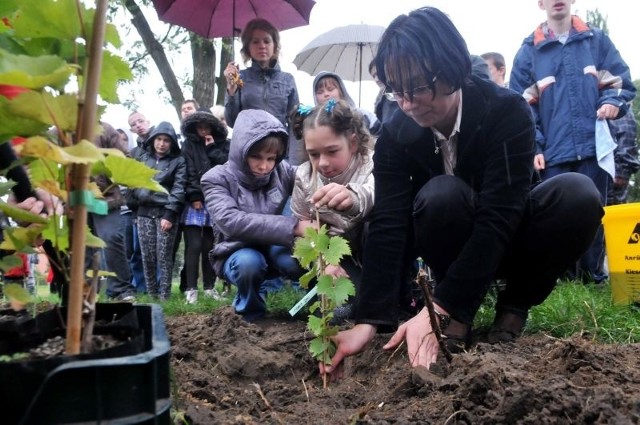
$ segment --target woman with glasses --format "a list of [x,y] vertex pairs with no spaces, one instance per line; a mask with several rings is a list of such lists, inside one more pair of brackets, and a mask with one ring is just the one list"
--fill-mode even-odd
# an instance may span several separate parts
[[[541,303],[551,292],[558,276],[586,250],[592,240],[603,214],[596,188],[587,177],[573,173],[564,174],[532,188],[534,145],[534,126],[526,100],[514,92],[472,75],[470,56],[464,40],[447,16],[437,9],[426,7],[396,18],[382,36],[376,58],[377,76],[384,86],[386,96],[397,101],[404,114],[394,114],[376,144],[374,157],[375,203],[365,246],[362,285],[355,304],[355,326],[336,335],[337,350],[330,365],[320,364],[320,372],[340,378],[344,357],[360,352],[378,331],[387,331],[397,326],[403,287],[410,264],[419,256],[434,273],[437,284],[434,291],[434,321],[446,336],[445,345],[452,352],[466,349],[470,341],[473,320],[493,280],[498,278],[507,281],[497,300],[495,320],[489,334],[490,342],[514,341],[522,332],[530,307]],[[428,367],[436,361],[439,349],[427,309],[423,309],[402,325],[383,348],[391,350],[405,340],[411,365]]]

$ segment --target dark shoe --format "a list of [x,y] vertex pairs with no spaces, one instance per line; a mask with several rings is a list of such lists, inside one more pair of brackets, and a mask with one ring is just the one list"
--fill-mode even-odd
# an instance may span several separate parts
[[503,311],[497,313],[493,324],[488,334],[488,342],[491,344],[513,342],[519,337],[520,337],[526,323],[527,315],[526,311],[513,312],[511,311]]
[[471,340],[471,326],[458,321],[451,318],[448,326],[443,332],[443,337],[445,337],[445,345],[452,354],[461,353],[467,349]]
[[131,293],[127,292],[125,292],[111,298],[113,301],[120,302],[128,302],[132,303],[136,301],[135,295]]

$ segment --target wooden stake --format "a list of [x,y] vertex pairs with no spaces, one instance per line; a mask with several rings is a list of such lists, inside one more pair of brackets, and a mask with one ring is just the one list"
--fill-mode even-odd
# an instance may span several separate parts
[[439,345],[449,363],[451,363],[453,357],[446,345],[445,340],[446,336],[443,336],[441,329],[436,317],[431,291],[426,280],[426,272],[420,267],[416,280],[423,293],[425,300],[425,304],[427,308],[432,329],[435,335]]
[[[87,208],[82,201],[73,206],[73,220],[71,226],[71,259],[66,341],[66,354],[72,355],[80,353],[83,299],[83,289],[85,282],[85,230],[87,226]],[[97,101],[97,96],[102,65],[102,56],[106,25],[106,16],[108,0],[97,0],[93,29],[93,33],[89,42],[89,58],[86,64],[85,84],[84,89],[79,95],[78,126],[76,137],[76,143],[82,140],[93,140],[96,125]],[[87,191],[90,171],[90,166],[85,164],[73,164],[70,169],[72,192],[83,194]]]

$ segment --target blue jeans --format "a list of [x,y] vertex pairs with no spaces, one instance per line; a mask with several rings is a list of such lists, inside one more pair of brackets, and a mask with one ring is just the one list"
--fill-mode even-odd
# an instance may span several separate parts
[[141,249],[139,239],[137,225],[134,220],[132,221],[133,237],[133,249],[132,254],[129,260],[129,264],[131,272],[133,285],[139,293],[146,293],[146,284],[144,274]]
[[105,242],[106,246],[103,251],[105,265],[108,271],[115,273],[115,276],[111,276],[107,278],[107,288],[106,292],[109,297],[114,297],[122,295],[129,295],[133,293],[134,289],[130,282],[131,278],[126,255],[125,242],[125,236],[121,216],[119,210],[112,210],[107,215],[91,214],[89,215],[92,226],[95,230],[97,236]]
[[[242,315],[245,320],[250,321],[258,319],[264,316],[267,310],[266,303],[267,293],[281,289],[283,284],[280,276],[293,279],[297,279],[305,272],[291,255],[291,251],[284,247],[272,245],[269,249],[267,259],[260,250],[249,248],[243,248],[233,253],[225,262],[223,270],[226,280],[237,287],[237,293],[232,304],[236,313]],[[277,278],[268,279],[269,266],[277,272]]]

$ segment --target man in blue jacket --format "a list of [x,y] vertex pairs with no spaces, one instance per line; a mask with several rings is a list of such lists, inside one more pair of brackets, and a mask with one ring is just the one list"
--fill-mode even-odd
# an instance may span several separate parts
[[[632,83],[628,67],[611,41],[600,29],[590,27],[576,16],[571,16],[571,6],[575,0],[538,0],[539,7],[546,12],[547,18],[523,43],[515,58],[510,79],[510,88],[523,95],[530,105],[536,121],[536,154],[534,160],[535,169],[539,171],[543,180],[571,171],[587,175],[593,180],[601,195],[601,203],[605,205],[609,177],[604,169],[599,167],[596,155],[595,120],[619,118],[627,112],[627,103],[635,97],[635,88]],[[583,281],[600,283],[607,277],[603,269],[604,249],[603,231],[600,227],[592,245],[578,263],[575,277]]]

